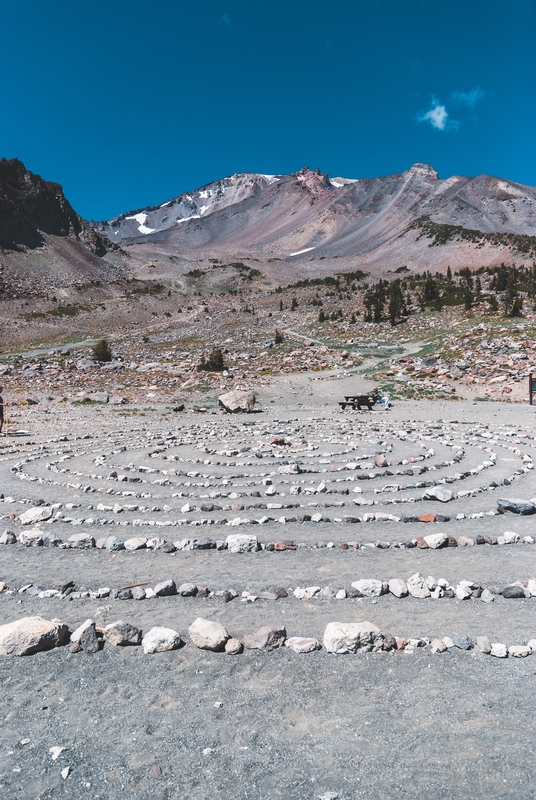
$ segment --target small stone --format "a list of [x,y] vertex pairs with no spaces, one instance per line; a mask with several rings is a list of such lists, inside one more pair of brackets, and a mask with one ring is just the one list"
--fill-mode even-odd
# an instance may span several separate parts
[[434,639],[431,643],[431,649],[434,654],[445,652],[448,649],[443,640],[439,639]]
[[472,590],[467,586],[460,583],[456,586],[455,595],[458,600],[465,600],[469,599],[472,595]]
[[422,549],[428,549],[428,544],[424,538],[420,536],[416,539],[416,544],[417,548]]
[[96,625],[93,619],[89,618],[76,629],[70,636],[70,642],[73,643],[78,642],[85,631],[90,627]]
[[460,636],[454,635],[456,636],[452,636],[452,639],[454,646],[460,649],[467,650],[472,649],[473,645],[472,639],[468,635]]
[[137,627],[121,620],[119,620],[104,627],[104,638],[111,644],[118,647],[139,645],[142,640],[142,631]]
[[435,515],[431,513],[427,513],[419,516],[417,521],[424,523],[432,523],[436,521],[436,519]]
[[128,539],[124,542],[124,548],[130,551],[134,551],[146,548],[147,544],[147,539],[144,537],[136,537]]
[[146,590],[142,587],[135,587],[131,590],[132,594],[132,598],[136,600],[142,600],[146,598]]
[[155,585],[154,589],[155,595],[161,597],[175,595],[177,594],[177,590],[175,582],[171,579],[162,582]]
[[48,506],[40,506],[29,509],[21,514],[19,517],[19,522],[23,525],[35,524],[36,523],[48,520],[52,515],[52,509]]
[[259,649],[267,652],[282,646],[286,638],[286,629],[282,626],[264,626],[254,633],[244,636],[244,646],[248,649]]
[[458,539],[458,546],[463,546],[470,547],[474,546],[475,543],[473,539],[469,537],[461,536]]
[[226,630],[221,623],[212,621],[198,617],[190,626],[188,630],[191,639],[195,646],[201,649],[213,651],[223,650],[226,642],[230,637]]
[[235,553],[256,552],[258,549],[258,541],[256,536],[248,534],[231,534],[226,538],[227,547],[230,553]]
[[446,534],[442,533],[438,533],[436,534],[432,534],[424,537],[424,540],[430,549],[439,549],[445,547],[447,544],[448,538]]
[[381,581],[372,579],[364,579],[353,582],[351,586],[359,592],[364,597],[378,597],[384,593],[384,585]]
[[243,649],[242,643],[238,639],[230,638],[225,644],[225,652],[230,655],[236,655],[241,653]]
[[399,598],[407,597],[408,593],[408,588],[405,581],[398,578],[389,580],[388,584],[390,593]]
[[320,644],[317,639],[294,636],[285,640],[285,646],[291,648],[294,652],[299,654],[312,652],[312,651],[320,649]]
[[184,597],[196,596],[198,588],[195,584],[191,583],[184,583],[179,586],[178,590],[178,594]]
[[488,603],[494,602],[494,595],[487,588],[482,591],[482,592],[479,599],[483,602]]
[[115,536],[111,536],[106,539],[106,550],[111,552],[120,550],[125,549],[124,541]]
[[497,499],[497,506],[500,513],[503,513],[507,511],[517,514],[524,515],[528,515],[536,513],[536,504],[531,501],[529,501],[518,499]]
[[532,651],[530,647],[526,645],[513,645],[508,648],[508,654],[513,657],[522,658],[526,657],[532,654]]
[[506,658],[508,655],[508,649],[506,645],[502,643],[493,643],[490,651],[490,655],[499,658]]
[[73,534],[73,535],[69,537],[68,542],[70,547],[74,548],[85,549],[90,549],[95,547],[95,540],[90,534],[84,533]]
[[519,599],[525,597],[524,587],[518,584],[514,584],[503,588],[502,593],[503,597],[507,599]]
[[422,599],[430,596],[430,591],[426,585],[425,579],[423,575],[419,573],[415,573],[406,582],[409,593],[416,598]]
[[152,654],[177,649],[182,644],[182,640],[179,634],[172,629],[160,627],[154,627],[142,638],[142,645],[143,649],[146,654]]
[[453,494],[451,490],[442,485],[439,485],[428,488],[423,495],[423,500],[437,500],[443,503],[448,502],[453,499]]
[[0,537],[0,544],[3,545],[14,544],[18,541],[15,533],[6,529]]
[[476,644],[479,651],[488,654],[491,652],[491,646],[490,642],[488,638],[484,636],[480,636],[476,638]]
[[383,641],[380,631],[375,625],[367,621],[356,623],[342,623],[336,622],[328,623],[325,630],[323,640],[323,644],[327,652],[339,654],[350,653],[354,653],[362,647],[369,646],[373,640],[377,640],[380,636]]

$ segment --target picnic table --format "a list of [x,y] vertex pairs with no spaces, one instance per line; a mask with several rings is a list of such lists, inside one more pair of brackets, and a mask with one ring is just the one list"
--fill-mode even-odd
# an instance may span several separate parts
[[344,401],[339,401],[342,410],[345,410],[346,406],[351,406],[355,410],[361,410],[361,406],[367,407],[369,411],[373,409],[375,402],[375,397],[371,394],[363,394],[359,395],[353,395],[345,396]]

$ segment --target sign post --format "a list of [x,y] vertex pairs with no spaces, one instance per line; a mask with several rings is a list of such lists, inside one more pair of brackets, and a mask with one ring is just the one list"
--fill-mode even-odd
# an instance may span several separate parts
[[530,373],[529,378],[529,405],[533,405],[534,398],[536,395],[536,376],[532,373]]

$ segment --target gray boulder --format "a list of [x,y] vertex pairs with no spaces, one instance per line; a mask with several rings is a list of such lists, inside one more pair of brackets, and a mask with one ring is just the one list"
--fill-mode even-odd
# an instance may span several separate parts
[[536,513],[536,505],[531,501],[519,499],[500,499],[497,500],[497,507],[500,512],[504,512],[509,511],[516,514],[525,515],[530,515]]

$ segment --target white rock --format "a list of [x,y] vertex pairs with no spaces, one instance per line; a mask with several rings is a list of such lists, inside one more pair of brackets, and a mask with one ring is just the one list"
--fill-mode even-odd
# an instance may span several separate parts
[[38,529],[35,529],[30,531],[22,531],[19,535],[19,539],[20,543],[26,546],[40,546],[43,544],[43,540],[44,532]]
[[521,658],[526,657],[532,654],[532,649],[527,645],[513,645],[508,648],[508,652],[510,656]]
[[408,595],[408,589],[405,581],[398,578],[390,579],[388,584],[390,593],[399,598],[404,597]]
[[314,638],[309,638],[294,636],[285,640],[285,646],[290,648],[295,652],[299,654],[308,653],[320,649],[321,646],[318,640]]
[[147,544],[147,539],[143,537],[136,537],[125,540],[124,545],[125,549],[128,550],[133,551],[141,549],[146,548]]
[[527,583],[526,588],[531,596],[536,596],[536,578],[532,577],[527,581]]
[[347,595],[346,596],[346,591],[343,589],[341,589],[336,592],[335,599],[340,600],[345,599]]
[[511,544],[516,543],[519,539],[519,537],[517,533],[509,531],[503,533],[502,538],[504,539],[504,543],[507,544]]
[[383,594],[384,585],[381,581],[373,579],[363,579],[352,582],[351,586],[360,592],[364,597],[377,597]]
[[502,643],[493,643],[491,647],[490,655],[500,658],[506,658],[508,655],[508,649],[506,645]]
[[291,464],[283,465],[278,468],[278,474],[300,474],[301,470],[299,465],[295,463]]
[[448,538],[446,534],[442,533],[437,533],[422,537],[430,549],[439,549],[444,545]]
[[419,573],[414,573],[407,581],[407,587],[409,592],[413,597],[422,599],[430,596],[430,591],[427,586],[423,575]]
[[530,647],[532,652],[536,652],[536,639],[532,639],[528,641],[527,646]]
[[32,524],[49,519],[52,515],[52,509],[47,506],[41,506],[39,507],[31,508],[24,512],[19,517],[19,522],[24,525]]
[[370,641],[370,634],[380,634],[379,628],[373,624],[367,621],[356,623],[348,623],[332,622],[327,625],[324,633],[323,644],[326,650],[331,653],[341,654],[348,653],[354,653],[359,649],[362,637],[364,641]]
[[437,500],[443,503],[450,501],[453,497],[452,491],[446,487],[442,485],[438,485],[436,486],[430,487],[424,492],[423,497],[424,500]]
[[214,651],[223,650],[226,642],[230,637],[226,630],[221,623],[212,621],[198,617],[190,626],[188,630],[191,640],[197,648]]
[[436,639],[431,642],[431,649],[434,654],[445,652],[447,650],[447,646],[442,639]]
[[253,392],[244,391],[236,389],[219,396],[218,401],[223,408],[230,413],[251,412],[254,410],[255,402],[255,396]]
[[182,641],[180,635],[175,631],[171,629],[162,627],[154,627],[143,637],[142,644],[142,648],[146,654],[151,654],[176,649],[181,645]]
[[487,589],[484,589],[480,597],[481,602],[489,603],[494,602],[495,598],[493,594],[486,588]]
[[249,534],[232,534],[226,537],[226,541],[229,552],[234,553],[256,552],[258,549],[258,541],[256,536]]
[[471,589],[465,586],[460,583],[456,586],[455,593],[457,600],[464,600],[469,599],[472,595]]

